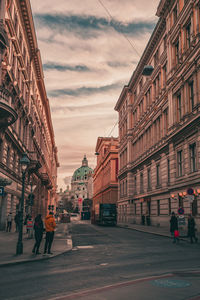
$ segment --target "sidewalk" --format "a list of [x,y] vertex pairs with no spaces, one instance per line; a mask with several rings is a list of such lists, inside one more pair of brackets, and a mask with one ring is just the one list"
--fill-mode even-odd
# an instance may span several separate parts
[[[160,227],[144,225],[137,224],[123,223],[118,223],[117,226],[124,228],[126,228],[142,232],[144,232],[157,235],[168,237],[168,238],[172,238],[170,233],[169,229],[164,227]],[[183,240],[190,243],[190,239],[187,236],[187,232],[184,231],[180,231],[180,240]],[[196,235],[197,236],[199,243],[200,241],[200,235],[198,231]]]
[[[0,267],[12,264],[16,264],[35,261],[47,259],[57,256],[72,249],[72,242],[71,237],[68,232],[68,224],[64,223],[60,224],[57,224],[57,228],[55,232],[54,240],[52,245],[52,249],[53,255],[44,255],[40,254],[38,255],[32,254],[32,249],[35,242],[34,236],[32,239],[28,239],[26,233],[23,234],[23,254],[19,255],[16,255],[16,248],[18,237],[18,233],[10,232],[0,231]],[[44,233],[43,238],[40,247],[40,252],[43,253],[44,249],[45,237]]]

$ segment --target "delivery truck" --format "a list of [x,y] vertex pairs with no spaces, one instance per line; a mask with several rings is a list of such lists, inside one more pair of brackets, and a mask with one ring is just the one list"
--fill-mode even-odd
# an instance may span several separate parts
[[104,203],[106,204],[96,204],[95,206],[95,210],[94,223],[100,225],[110,225],[115,226],[117,223],[117,209],[116,204]]

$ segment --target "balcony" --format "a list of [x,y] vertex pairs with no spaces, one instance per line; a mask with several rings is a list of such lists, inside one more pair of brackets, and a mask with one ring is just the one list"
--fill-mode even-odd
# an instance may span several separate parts
[[46,172],[44,173],[40,173],[40,177],[43,184],[45,185],[49,185],[50,183],[50,179],[47,173]]
[[41,168],[41,164],[37,157],[37,153],[33,151],[29,151],[29,156],[30,162],[29,169],[29,173],[36,173],[38,170],[39,169]]
[[3,187],[8,186],[6,185],[11,185],[12,183],[12,181],[6,178],[0,176],[0,186]]
[[18,116],[16,112],[11,106],[9,101],[10,93],[10,92],[3,87],[0,87],[0,128],[5,128],[9,126],[15,122],[17,120]]

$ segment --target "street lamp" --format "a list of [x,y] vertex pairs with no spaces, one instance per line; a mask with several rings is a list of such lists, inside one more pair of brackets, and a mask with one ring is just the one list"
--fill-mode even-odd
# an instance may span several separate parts
[[23,244],[22,240],[23,232],[23,217],[24,203],[24,199],[25,181],[25,175],[28,167],[30,163],[30,161],[26,153],[24,153],[22,158],[20,159],[20,163],[22,171],[22,192],[20,202],[20,216],[19,231],[18,240],[16,250],[16,254],[23,254]]

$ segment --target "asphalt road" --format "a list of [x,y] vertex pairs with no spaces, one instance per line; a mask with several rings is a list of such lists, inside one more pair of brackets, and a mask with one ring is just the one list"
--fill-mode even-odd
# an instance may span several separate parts
[[111,300],[131,299],[138,300],[150,299],[155,300],[159,299],[163,300],[168,299],[172,300],[179,299],[183,300],[188,299],[200,299],[200,255],[200,244],[195,244],[191,245],[185,242],[175,244],[168,238],[117,227],[101,227],[95,226],[83,221],[74,220],[69,226],[73,241],[73,250],[58,257],[48,260],[37,262],[4,267],[0,269],[0,300],[7,300],[56,299]]

